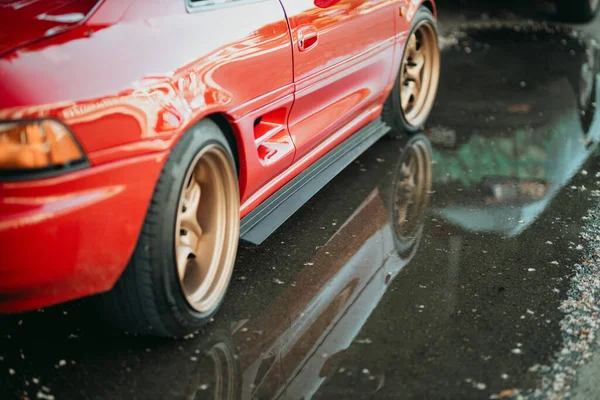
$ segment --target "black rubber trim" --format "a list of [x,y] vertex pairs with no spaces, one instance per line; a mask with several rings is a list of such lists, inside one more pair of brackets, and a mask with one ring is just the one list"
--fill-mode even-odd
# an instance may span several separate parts
[[240,236],[242,240],[254,244],[260,244],[304,204],[340,172],[391,129],[379,118],[358,131],[301,173],[272,195],[241,220]]
[[90,167],[90,163],[84,158],[77,160],[58,166],[51,166],[42,168],[15,170],[4,170],[0,171],[0,182],[26,181],[50,178],[84,169]]

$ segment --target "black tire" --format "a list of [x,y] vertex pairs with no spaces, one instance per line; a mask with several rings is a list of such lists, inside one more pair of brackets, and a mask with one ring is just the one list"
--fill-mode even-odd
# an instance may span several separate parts
[[[403,111],[400,99],[401,88],[402,84],[400,79],[402,73],[403,65],[402,62],[394,83],[392,91],[384,104],[382,115],[382,119],[392,128],[388,135],[390,138],[398,139],[406,136],[406,134],[413,134],[423,130],[423,122],[417,125],[413,125],[408,122]],[[410,37],[423,23],[430,24],[437,37],[437,23],[431,11],[425,7],[421,7],[416,14],[411,24],[408,37]],[[438,83],[436,79],[433,97],[435,97]],[[425,120],[431,111],[431,106],[426,112]],[[402,60],[404,60],[404,54],[409,46],[405,46]],[[438,48],[438,58],[439,56],[439,46]]]
[[600,2],[594,2],[590,0],[558,0],[557,3],[558,18],[562,21],[567,22],[583,23],[591,21],[597,15],[600,8]]
[[235,171],[234,159],[228,142],[216,123],[210,120],[202,120],[182,136],[170,154],[157,183],[136,248],[122,276],[110,292],[100,295],[98,299],[103,313],[108,322],[125,331],[138,334],[168,337],[181,337],[198,330],[217,312],[223,300],[224,294],[220,298],[216,307],[208,312],[201,313],[192,308],[186,299],[180,284],[175,259],[175,249],[174,242],[176,226],[175,222],[179,208],[180,194],[184,184],[186,173],[198,154],[207,146],[219,146],[227,152],[230,161]]

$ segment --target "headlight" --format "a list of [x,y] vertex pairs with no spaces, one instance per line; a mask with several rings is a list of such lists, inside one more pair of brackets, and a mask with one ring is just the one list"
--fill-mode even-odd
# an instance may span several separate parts
[[32,175],[42,176],[87,165],[87,160],[80,146],[67,127],[58,121],[51,119],[44,119],[40,120],[0,122],[0,178],[25,178]]

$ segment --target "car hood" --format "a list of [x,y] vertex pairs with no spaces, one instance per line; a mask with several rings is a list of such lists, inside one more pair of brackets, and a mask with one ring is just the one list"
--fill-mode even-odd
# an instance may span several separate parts
[[41,39],[49,37],[66,31],[81,24],[102,0],[0,0],[0,56],[15,49]]

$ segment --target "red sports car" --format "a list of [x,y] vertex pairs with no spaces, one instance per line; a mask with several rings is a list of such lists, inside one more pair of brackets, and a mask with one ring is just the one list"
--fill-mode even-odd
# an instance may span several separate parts
[[196,330],[214,315],[222,302],[232,274],[239,239],[259,244],[362,151],[386,134],[395,137],[420,130],[429,115],[436,96],[440,61],[436,28],[436,9],[433,0],[33,0],[0,2],[0,262],[0,312],[24,311],[97,293],[101,310],[123,329],[144,334],[180,336]]

